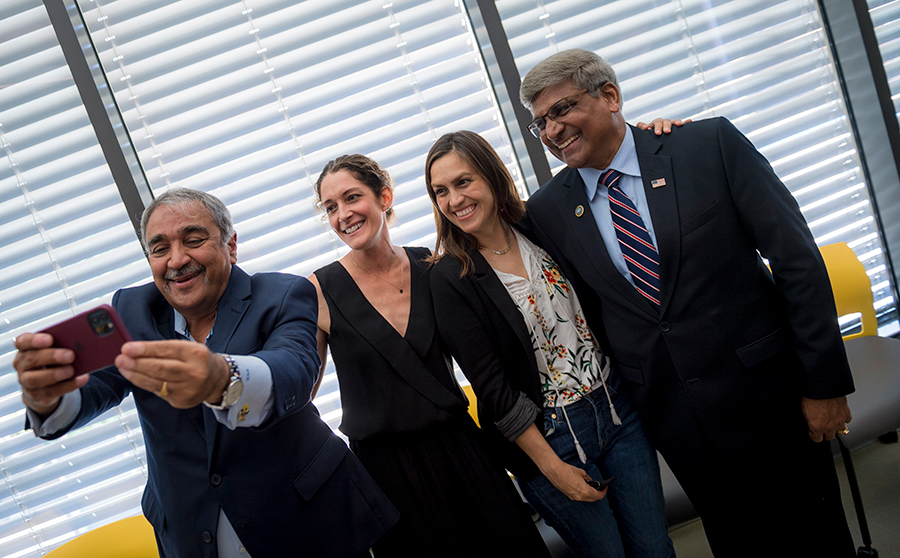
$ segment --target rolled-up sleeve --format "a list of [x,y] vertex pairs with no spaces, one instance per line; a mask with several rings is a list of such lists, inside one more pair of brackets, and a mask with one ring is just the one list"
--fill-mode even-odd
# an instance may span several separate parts
[[523,393],[519,391],[519,396],[512,409],[495,423],[498,429],[510,442],[514,442],[530,425],[534,423],[541,411],[539,407]]

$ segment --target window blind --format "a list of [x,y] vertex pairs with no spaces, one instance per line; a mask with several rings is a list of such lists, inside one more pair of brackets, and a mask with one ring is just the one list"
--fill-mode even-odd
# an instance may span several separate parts
[[869,12],[875,31],[888,80],[895,111],[900,119],[900,0],[868,0]]
[[[422,177],[425,154],[435,138],[448,131],[468,128],[487,136],[518,180],[519,173],[462,4],[453,0],[297,2],[293,0],[156,2],[149,0],[77,0],[152,188],[158,193],[176,185],[202,189],[221,197],[232,209],[239,237],[239,262],[248,272],[280,270],[306,275],[344,253],[345,249],[314,210],[312,185],[325,161],[347,152],[363,152],[382,162],[396,179],[398,223],[391,232],[398,244],[434,246],[433,220]],[[115,289],[149,280],[149,272],[90,128],[40,1],[8,0],[0,5],[0,140],[9,168],[0,169],[0,360],[0,484],[0,547],[7,556],[36,556],[80,533],[137,512],[145,475],[141,429],[130,400],[87,427],[46,443],[21,430],[24,416],[12,362],[12,338],[107,300]],[[659,4],[647,1],[593,3],[497,1],[521,71],[560,48],[589,47],[610,58],[622,78],[630,121],[656,116],[728,115],[767,155],[801,201],[808,218],[819,220],[817,237],[872,223],[863,188],[844,192],[861,184],[854,150],[813,2],[687,2]],[[333,429],[340,421],[339,395],[331,364],[316,403]],[[871,231],[853,240],[857,253],[872,256],[877,276],[878,241]]]
[[[616,69],[624,99],[623,111],[629,122],[648,121],[657,116],[701,118],[720,115],[729,118],[767,158],[798,201],[818,244],[846,241],[866,267],[870,277],[882,335],[898,330],[896,303],[892,295],[883,252],[858,155],[817,3],[810,0],[763,0],[752,2],[737,0],[685,0],[670,3],[651,0],[622,0],[599,3],[580,0],[497,0],[497,6],[521,75],[547,56],[570,47],[594,50]],[[859,316],[841,317],[846,332],[859,327]],[[563,166],[547,153],[555,173]]]
[[[395,205],[400,223],[391,230],[395,243],[434,247],[434,222],[423,179],[424,157],[432,142],[445,132],[468,128],[483,134],[500,150],[517,177],[518,171],[463,8],[458,2],[359,1],[316,2],[248,1],[230,4],[207,0],[160,5],[155,2],[94,0],[80,2],[100,58],[153,189],[158,193],[170,187],[185,186],[207,191],[221,198],[232,211],[238,236],[238,262],[246,271],[285,271],[305,275],[341,256],[346,250],[314,207],[314,183],[323,165],[338,155],[359,152],[373,157],[389,170],[395,182]],[[336,429],[341,417],[337,383],[330,363],[316,402],[327,422]]]
[[[346,251],[313,207],[313,184],[325,162],[341,154],[359,152],[372,156],[392,172],[399,223],[391,232],[398,244],[434,246],[434,223],[422,176],[425,155],[435,139],[447,131],[470,129],[485,135],[519,175],[464,9],[453,0],[373,2],[211,1],[172,2],[86,0],[78,3],[151,187],[158,194],[170,187],[185,186],[211,192],[224,200],[234,214],[240,264],[246,271],[285,271],[307,275]],[[55,202],[35,217],[15,176],[1,175],[4,218],[2,248],[19,259],[2,259],[18,272],[0,278],[0,316],[12,320],[19,305],[27,310],[15,331],[33,331],[73,313],[71,300],[107,301],[114,289],[149,280],[149,271],[100,153],[40,1],[17,0],[0,8],[5,41],[0,68],[6,84],[32,68],[31,82],[0,90],[0,117],[7,153],[30,171],[30,188],[47,175],[39,202]],[[140,427],[131,402],[55,442],[42,442],[23,430],[24,414],[14,373],[2,375],[5,435],[0,458],[5,488],[0,505],[0,548],[14,556],[36,556],[80,533],[136,512],[146,476]],[[316,404],[334,429],[341,417],[337,383],[330,363]],[[51,244],[33,233],[36,218],[54,234]],[[11,370],[12,337],[4,333],[5,370]],[[29,114],[34,121],[25,140],[15,123]],[[30,150],[45,165],[35,168],[23,155]],[[59,277],[51,263],[62,258]]]
[[115,289],[145,280],[150,272],[83,107],[41,0],[7,0],[0,5],[0,143],[4,163],[0,169],[0,398],[0,547],[4,556],[36,556],[59,543],[98,524],[134,514],[145,479],[141,454],[143,442],[133,405],[128,402],[63,440],[45,442],[24,430],[25,418],[17,377],[12,367],[15,336],[27,331],[35,331],[108,300]]

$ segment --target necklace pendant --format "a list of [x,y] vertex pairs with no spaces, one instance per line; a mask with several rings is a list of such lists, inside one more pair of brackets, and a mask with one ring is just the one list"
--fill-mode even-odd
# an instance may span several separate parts
[[404,292],[402,288],[399,290],[400,295],[401,294]]

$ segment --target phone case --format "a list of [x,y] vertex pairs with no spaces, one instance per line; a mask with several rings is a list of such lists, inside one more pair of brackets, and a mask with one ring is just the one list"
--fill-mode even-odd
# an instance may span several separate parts
[[76,375],[90,373],[113,365],[115,358],[121,351],[121,346],[132,339],[124,324],[111,306],[101,305],[91,310],[84,312],[41,331],[50,334],[54,337],[54,347],[71,349],[77,354],[73,364]]

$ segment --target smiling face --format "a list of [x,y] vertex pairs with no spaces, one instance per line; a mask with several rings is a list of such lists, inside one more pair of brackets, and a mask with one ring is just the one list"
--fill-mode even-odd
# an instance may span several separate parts
[[494,195],[488,182],[466,161],[454,150],[433,161],[430,170],[430,182],[434,197],[440,211],[452,224],[480,241],[489,233],[494,231],[499,223]]
[[565,81],[543,89],[533,100],[533,116],[545,115],[552,106],[562,99],[569,98],[572,109],[556,121],[548,118],[541,139],[553,155],[572,168],[590,167],[604,170],[610,163],[624,140],[625,123],[620,110],[620,93],[613,83],[605,83],[600,89],[599,97],[593,97],[589,94],[577,95],[581,90],[570,81]]
[[353,249],[362,249],[370,245],[372,241],[387,233],[387,225],[385,212],[392,202],[392,191],[388,188],[383,188],[379,197],[372,189],[346,170],[341,170],[326,175],[321,181],[320,193],[322,206],[333,229],[345,243]]
[[177,205],[161,205],[154,210],[147,221],[146,234],[149,259],[155,283],[170,305],[189,320],[214,314],[230,278],[231,268],[236,262],[236,235],[223,244],[221,231],[215,223],[209,211],[200,203],[190,202]]

